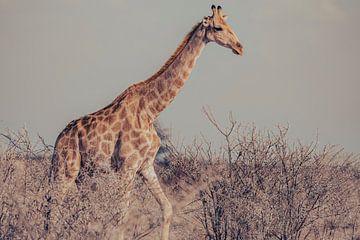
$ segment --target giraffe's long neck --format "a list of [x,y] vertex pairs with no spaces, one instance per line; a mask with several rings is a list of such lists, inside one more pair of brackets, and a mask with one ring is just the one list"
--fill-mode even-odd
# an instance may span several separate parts
[[170,104],[177,95],[187,79],[188,79],[197,59],[205,46],[205,30],[200,23],[194,27],[192,31],[188,34],[175,52],[160,70],[159,72],[145,82],[143,86],[146,90],[145,99],[146,109],[149,115],[150,120],[154,120],[165,107]]

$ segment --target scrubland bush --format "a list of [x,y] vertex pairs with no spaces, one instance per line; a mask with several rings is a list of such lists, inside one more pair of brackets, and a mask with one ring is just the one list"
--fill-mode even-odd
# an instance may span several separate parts
[[[48,210],[47,199],[52,186],[49,182],[49,175],[51,151],[48,145],[32,146],[25,130],[13,135],[5,135],[11,141],[1,156],[0,169],[1,188],[0,193],[1,210],[0,215],[0,239],[36,239],[48,237],[44,229]],[[123,215],[123,207],[121,199],[123,194],[119,180],[114,172],[102,168],[91,172],[91,176],[87,174],[82,175],[81,183],[77,184],[76,189],[70,189],[63,202],[58,208],[56,219],[57,224],[52,228],[50,238],[59,239],[100,239],[107,238],[109,231],[117,227]]]
[[345,153],[337,147],[333,146],[318,147],[316,142],[304,145],[299,142],[290,144],[287,137],[288,127],[279,127],[274,131],[259,131],[253,126],[242,126],[234,121],[230,115],[228,128],[221,128],[210,111],[205,111],[207,117],[224,139],[225,144],[219,149],[214,150],[210,142],[205,139],[198,141],[173,158],[170,162],[170,170],[163,179],[173,186],[179,185],[197,186],[197,199],[201,208],[196,212],[196,217],[202,225],[203,235],[202,239],[279,239],[283,240],[292,239],[355,239],[360,238],[359,234],[360,212],[359,157]]
[[[188,146],[175,147],[166,131],[159,129],[164,143],[158,157],[156,169],[165,190],[174,206],[175,216],[171,231],[171,239],[207,239],[211,240],[242,239],[359,239],[360,197],[360,178],[359,157],[343,153],[339,148],[332,146],[318,147],[316,142],[310,144],[290,143],[287,137],[287,128],[279,127],[274,131],[259,131],[253,126],[240,126],[230,116],[229,126],[223,129],[208,110],[205,114],[224,140],[224,145],[215,149],[210,141],[203,138]],[[15,134],[3,134],[3,147],[0,164],[0,239],[37,239],[46,237],[50,239],[108,239],[113,231],[117,228],[127,206],[121,201],[123,195],[121,181],[116,174],[109,169],[99,169],[83,177],[77,187],[71,190],[59,208],[57,223],[50,236],[44,235],[44,225],[46,218],[46,197],[51,186],[48,182],[51,148],[40,139],[39,144],[32,145],[25,131]],[[135,182],[126,228],[127,239],[156,239],[161,221],[160,208],[139,178]]]

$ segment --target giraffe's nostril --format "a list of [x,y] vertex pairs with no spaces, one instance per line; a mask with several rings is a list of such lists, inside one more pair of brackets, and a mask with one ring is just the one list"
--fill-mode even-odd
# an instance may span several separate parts
[[238,48],[243,48],[243,47],[240,43],[239,41],[236,45]]

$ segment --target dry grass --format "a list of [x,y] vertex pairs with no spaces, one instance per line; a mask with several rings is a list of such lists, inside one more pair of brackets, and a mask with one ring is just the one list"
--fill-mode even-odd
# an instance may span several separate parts
[[[315,145],[289,144],[286,136],[287,128],[279,128],[274,132],[257,131],[255,127],[242,127],[230,118],[228,128],[221,128],[211,114],[207,112],[210,121],[224,138],[225,145],[215,150],[207,140],[196,141],[190,146],[176,149],[167,138],[163,150],[166,160],[157,164],[156,169],[165,190],[174,206],[175,215],[171,230],[171,239],[282,239],[360,239],[360,171],[358,157],[345,154],[334,147],[319,148]],[[38,239],[44,237],[44,225],[46,209],[46,195],[49,190],[48,177],[51,149],[40,140],[40,145],[33,146],[28,139],[26,131],[12,135],[7,133],[3,141],[0,165],[0,239]],[[68,194],[60,208],[57,226],[53,230],[50,238],[65,239],[108,239],[123,217],[125,207],[122,201],[121,181],[111,170],[101,169],[91,176],[87,176]],[[126,233],[127,239],[157,239],[161,220],[160,209],[152,196],[142,183],[141,179],[137,178],[134,185]]]

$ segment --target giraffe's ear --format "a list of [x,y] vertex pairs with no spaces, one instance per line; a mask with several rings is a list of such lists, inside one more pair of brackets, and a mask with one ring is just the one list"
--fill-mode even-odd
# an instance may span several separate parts
[[209,21],[209,17],[205,16],[202,21],[202,25],[205,27],[208,27],[210,23]]
[[223,15],[223,19],[226,20],[228,19],[228,15]]

